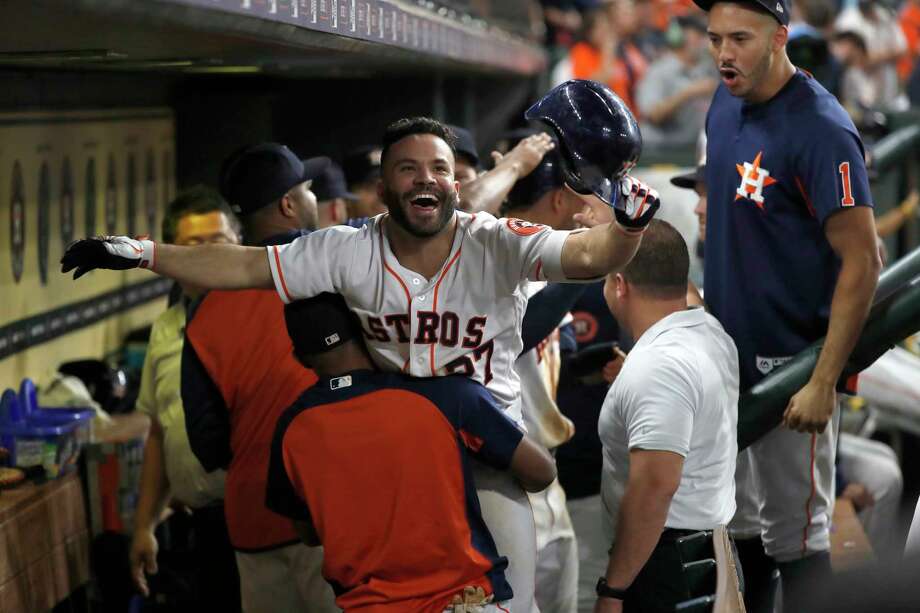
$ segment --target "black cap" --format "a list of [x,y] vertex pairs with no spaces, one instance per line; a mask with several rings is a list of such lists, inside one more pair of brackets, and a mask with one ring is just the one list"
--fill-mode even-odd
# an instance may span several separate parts
[[532,172],[518,180],[509,192],[506,202],[506,209],[521,209],[528,208],[535,204],[542,196],[551,191],[562,187],[565,182],[561,159],[557,150],[553,149],[546,154]]
[[348,191],[343,171],[339,165],[331,161],[321,174],[316,179],[311,188],[319,202],[342,198],[348,200],[353,200],[358,199],[356,195]]
[[456,153],[467,158],[470,164],[474,167],[478,169],[480,165],[480,162],[475,141],[470,131],[461,127],[453,125],[447,125],[454,132],[456,139],[455,147]]
[[360,324],[355,315],[350,310],[341,295],[332,293],[322,293],[314,297],[289,303],[284,308],[286,326],[296,354],[300,357],[325,353],[362,336]]
[[678,175],[671,178],[670,182],[677,187],[688,189],[695,189],[697,183],[705,182],[705,165],[700,165],[694,171],[682,175]]
[[702,9],[707,12],[711,9],[714,4],[721,1],[733,2],[741,5],[748,4],[755,4],[763,8],[775,18],[781,25],[788,26],[790,19],[790,9],[788,0],[694,0],[694,3]]
[[375,180],[380,177],[381,167],[381,157],[382,149],[378,146],[364,146],[348,152],[343,159],[342,166],[347,183],[349,187],[362,183]]
[[219,182],[220,191],[236,213],[244,215],[254,212],[279,199],[292,188],[301,183],[316,179],[330,163],[329,158],[321,157],[302,160],[285,146],[277,143],[263,143],[240,150],[228,158],[223,165]]

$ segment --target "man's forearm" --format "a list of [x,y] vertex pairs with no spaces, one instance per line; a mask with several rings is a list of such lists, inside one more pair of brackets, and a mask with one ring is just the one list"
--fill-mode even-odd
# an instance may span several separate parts
[[261,289],[274,287],[265,249],[260,247],[246,247],[235,245],[215,244],[187,247],[157,243],[155,262],[153,268],[155,272],[183,283],[205,289]]
[[462,187],[461,194],[461,208],[466,211],[474,213],[481,211],[487,212],[498,217],[501,205],[521,175],[520,165],[510,161],[505,163],[500,162],[492,169]]
[[641,233],[626,231],[615,221],[571,234],[564,244],[562,254],[562,266],[564,274],[571,279],[587,279],[600,277],[621,270],[626,266],[635,254],[641,241]]
[[660,489],[651,484],[642,484],[631,480],[622,499],[614,545],[610,555],[606,575],[607,584],[615,588],[624,589],[630,586],[646,563],[654,550],[662,534],[673,494],[670,490]]
[[812,380],[828,385],[835,385],[859,337],[871,306],[877,282],[880,265],[874,254],[867,254],[863,258],[854,257],[844,261],[837,282],[832,300],[830,319],[825,342],[812,375]]
[[158,422],[154,418],[145,446],[139,488],[139,496],[136,509],[134,527],[135,531],[154,529],[168,500],[168,483],[164,470],[162,430]]

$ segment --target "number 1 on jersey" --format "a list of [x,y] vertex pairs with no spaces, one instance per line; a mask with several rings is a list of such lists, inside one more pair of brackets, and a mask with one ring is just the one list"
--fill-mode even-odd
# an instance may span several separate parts
[[849,162],[842,162],[839,166],[843,190],[843,196],[841,200],[841,206],[845,207],[854,206],[855,202],[853,198],[850,177],[850,166]]

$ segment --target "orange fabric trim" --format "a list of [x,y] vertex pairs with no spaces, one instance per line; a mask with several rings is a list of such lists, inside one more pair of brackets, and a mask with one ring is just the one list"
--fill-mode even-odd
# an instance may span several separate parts
[[403,289],[406,296],[408,313],[411,317],[411,296],[406,285],[399,275],[387,264],[384,253],[383,232],[382,225],[379,225],[379,230],[381,245],[381,258],[383,262],[385,270],[391,274],[399,283]]
[[817,217],[816,212],[812,204],[810,199],[805,190],[800,178],[796,175],[795,180],[796,184],[800,192],[805,200],[808,210],[812,217]]
[[283,274],[281,265],[279,252],[277,246],[272,246],[273,251],[279,278],[281,285],[283,291],[288,301],[293,301],[293,297],[289,293]]
[[856,394],[858,388],[858,384],[860,373],[857,373],[847,378],[845,384],[845,390],[849,393]]
[[[442,272],[437,281],[435,287],[432,309],[437,313],[437,308],[440,284],[447,273],[460,256],[462,251],[462,246],[450,261]],[[430,365],[431,375],[435,377],[435,364],[434,360],[435,348],[435,343],[431,344],[429,350],[430,356]]]
[[470,434],[463,430],[459,431],[460,436],[463,441],[465,446],[474,452],[478,452],[480,450],[484,443],[483,439]]

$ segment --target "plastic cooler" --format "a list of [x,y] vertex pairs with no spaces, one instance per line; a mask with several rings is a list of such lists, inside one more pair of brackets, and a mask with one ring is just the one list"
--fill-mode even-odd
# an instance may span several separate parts
[[19,402],[23,416],[27,422],[37,425],[54,426],[60,426],[75,425],[77,440],[81,448],[93,440],[93,421],[96,413],[92,408],[80,407],[39,407],[37,399],[37,391],[35,385],[30,379],[26,378],[21,383],[19,395]]
[[0,444],[10,452],[9,465],[24,468],[42,466],[46,477],[55,478],[73,470],[79,457],[81,445],[78,441],[77,430],[79,422],[75,421],[63,424],[46,424],[26,419],[15,391],[7,389],[0,398]]

